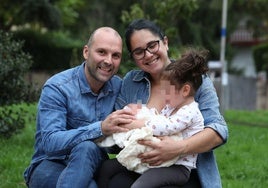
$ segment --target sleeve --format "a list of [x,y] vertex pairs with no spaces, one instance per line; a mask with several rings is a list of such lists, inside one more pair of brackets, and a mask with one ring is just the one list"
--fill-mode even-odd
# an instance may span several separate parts
[[210,128],[217,132],[222,138],[224,143],[227,141],[228,137],[228,128],[226,123],[223,117],[220,112],[218,99],[217,94],[212,82],[208,76],[204,76],[203,78],[203,82],[196,94],[195,97],[196,102],[198,102],[200,111],[201,111],[202,115],[203,115],[205,128]]
[[102,136],[101,127],[101,121],[99,121],[69,130],[67,128],[67,108],[68,110],[67,102],[67,98],[64,94],[57,86],[51,84],[49,85],[45,85],[42,92],[38,106],[38,110],[37,123],[40,128],[40,132],[42,139],[42,146],[47,155],[64,155],[68,153],[74,146],[86,140],[92,140]]

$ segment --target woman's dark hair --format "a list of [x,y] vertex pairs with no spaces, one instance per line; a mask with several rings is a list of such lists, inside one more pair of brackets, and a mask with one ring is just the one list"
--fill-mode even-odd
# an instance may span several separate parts
[[131,48],[130,39],[134,31],[145,29],[149,30],[152,34],[153,34],[160,37],[161,40],[163,40],[165,35],[164,34],[162,30],[153,22],[149,20],[143,19],[135,19],[137,20],[132,21],[126,29],[125,36],[125,41],[128,51],[131,52]]
[[199,50],[191,48],[187,50],[181,55],[181,58],[172,63],[169,64],[165,69],[162,74],[162,78],[170,81],[171,84],[175,85],[175,87],[179,89],[181,88],[183,84],[188,83],[191,85],[193,89],[190,94],[191,95],[193,96],[198,89],[202,83],[202,75],[208,72],[207,58],[209,51],[207,50]]

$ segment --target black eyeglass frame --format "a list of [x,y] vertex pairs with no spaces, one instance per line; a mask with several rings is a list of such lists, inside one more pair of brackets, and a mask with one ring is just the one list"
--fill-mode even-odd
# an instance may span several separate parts
[[[130,54],[131,57],[137,60],[143,59],[144,58],[146,53],[145,52],[147,51],[152,54],[154,54],[158,52],[160,47],[160,40],[156,40],[148,42],[147,47],[143,49],[144,48],[138,48],[132,51]],[[139,58],[136,58],[134,54],[134,57],[133,54],[138,50],[143,50],[143,56]],[[156,43],[157,47],[157,50],[152,52],[150,49],[150,47],[154,46]]]

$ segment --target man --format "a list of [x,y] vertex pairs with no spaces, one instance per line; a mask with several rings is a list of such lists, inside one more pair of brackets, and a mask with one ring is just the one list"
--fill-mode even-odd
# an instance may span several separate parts
[[127,131],[126,128],[120,127],[119,124],[130,122],[134,116],[127,110],[121,110],[113,112],[114,103],[121,86],[121,79],[115,75],[119,68],[122,54],[122,39],[118,33],[113,29],[109,27],[102,27],[93,32],[83,50],[83,56],[85,60],[81,65],[57,74],[49,79],[45,84],[42,91],[38,106],[38,110],[34,152],[30,166],[25,171],[24,176],[28,187],[49,188],[56,187],[62,187],[93,188],[97,186],[93,178],[97,169],[103,160],[107,159],[107,153],[93,142],[105,135],[109,135],[116,132]]

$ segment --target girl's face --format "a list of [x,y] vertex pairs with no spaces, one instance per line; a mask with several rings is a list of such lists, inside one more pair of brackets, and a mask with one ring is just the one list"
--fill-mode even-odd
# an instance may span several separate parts
[[161,80],[161,93],[166,104],[168,104],[172,107],[177,107],[182,102],[183,98],[181,91],[175,88],[175,85],[171,84],[168,80]]
[[174,108],[179,108],[181,107],[188,102],[189,102],[188,99],[192,98],[190,97],[189,97],[191,86],[188,84],[186,84],[182,85],[180,89],[176,88],[175,85],[171,84],[170,81],[166,80],[161,80],[160,85],[161,83],[161,93],[166,104],[170,104],[169,105]]
[[[145,29],[141,29],[143,30],[134,31],[130,39],[132,53],[139,51],[138,53],[139,55],[143,53],[144,51],[144,58],[142,54],[141,57],[143,58],[138,58],[138,59],[133,56],[132,56],[135,62],[140,69],[151,74],[152,75],[157,75],[161,73],[165,67],[170,62],[167,51],[168,51],[168,42],[166,37],[163,41],[156,35],[152,34],[149,30]],[[155,51],[154,49],[158,47],[158,45],[159,44],[159,49],[154,53],[150,53],[151,48],[154,52]],[[159,41],[159,43],[158,43],[154,43],[154,41]]]

